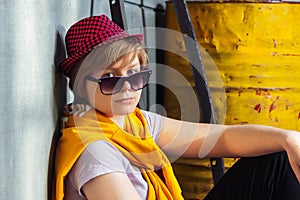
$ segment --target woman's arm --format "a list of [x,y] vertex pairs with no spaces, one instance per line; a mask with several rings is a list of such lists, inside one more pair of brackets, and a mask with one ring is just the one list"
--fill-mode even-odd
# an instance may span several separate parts
[[268,126],[256,125],[226,125],[204,124],[194,123],[165,118],[163,127],[159,138],[158,145],[168,154],[187,157],[241,157],[256,156],[285,150],[288,153],[289,159],[295,173],[300,182],[300,133],[293,131],[276,128]]
[[126,174],[122,173],[114,172],[115,173],[111,173],[99,176],[95,178],[83,185],[82,189],[84,193],[88,200],[96,200],[100,199],[111,200],[125,200],[129,199],[134,200],[141,200],[141,198],[128,178]]
[[[125,158],[121,152],[116,149],[113,145],[107,141],[99,140],[87,146],[72,168],[68,175],[71,183],[73,183],[73,187],[85,194],[88,199],[112,199],[121,200],[130,198],[129,199],[140,200],[141,199],[140,195],[128,177],[128,173],[134,173],[134,170],[129,167],[127,168],[129,161]],[[134,177],[135,180],[140,181]]]

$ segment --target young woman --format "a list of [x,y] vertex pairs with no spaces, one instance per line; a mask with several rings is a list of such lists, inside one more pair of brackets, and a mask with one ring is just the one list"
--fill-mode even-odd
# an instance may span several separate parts
[[186,122],[172,119],[142,110],[136,107],[141,97],[141,91],[147,84],[152,71],[147,67],[148,57],[141,43],[142,35],[130,35],[120,28],[104,15],[87,17],[74,24],[67,32],[66,41],[68,56],[59,66],[70,79],[70,86],[74,93],[75,98],[73,103],[67,106],[63,119],[62,136],[59,141],[56,156],[56,176],[55,199],[90,199],[115,199],[146,200],[183,199],[179,185],[174,175],[167,156],[200,157],[206,156],[211,157],[249,157],[240,159],[223,177],[207,196],[206,199],[300,199],[300,136],[299,132],[258,125],[216,125]]

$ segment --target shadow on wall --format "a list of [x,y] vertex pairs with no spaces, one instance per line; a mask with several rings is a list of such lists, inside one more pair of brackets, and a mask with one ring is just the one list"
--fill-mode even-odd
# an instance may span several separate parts
[[58,67],[59,64],[66,56],[64,45],[64,41],[61,33],[64,33],[65,31],[63,27],[58,27],[57,30],[56,34],[56,38],[54,62],[55,81],[54,86],[54,97],[57,109],[57,112],[58,116],[54,116],[54,119],[57,119],[55,130],[53,134],[50,152],[49,158],[48,171],[48,182],[47,187],[48,199],[51,200],[54,193],[52,192],[55,185],[54,179],[55,173],[54,175],[54,170],[55,152],[58,140],[59,139],[61,135],[60,130],[60,117],[63,111],[63,109],[66,104],[66,99],[67,93],[66,95],[67,87],[67,80],[63,73],[62,72]]

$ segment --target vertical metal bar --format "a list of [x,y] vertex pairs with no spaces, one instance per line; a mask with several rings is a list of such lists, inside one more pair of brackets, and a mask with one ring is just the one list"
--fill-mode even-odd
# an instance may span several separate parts
[[94,6],[94,0],[91,0],[91,5],[90,12],[90,16],[94,15],[93,14]]
[[[199,104],[202,115],[202,119],[204,123],[216,123],[213,109],[212,100],[210,94],[210,90],[207,83],[207,80],[201,56],[197,41],[196,35],[193,26],[185,0],[172,0],[174,5],[175,11],[180,28],[183,35],[184,40],[187,51],[188,57],[190,61],[191,69],[193,73],[194,80],[196,88]],[[211,164],[214,183],[217,183],[222,176],[224,172],[224,168],[223,159],[219,158],[211,158]]]
[[[128,30],[128,27],[126,21],[126,16],[125,11],[124,0],[109,0],[112,19],[112,20],[122,28],[125,30]],[[142,98],[144,98],[146,102],[145,104],[143,101],[144,100],[141,100],[138,106],[144,109],[149,109],[150,96],[149,89],[150,88],[146,88],[144,91]],[[140,6],[142,10],[143,28],[145,24],[145,19],[143,7],[143,2],[142,0]]]
[[124,4],[124,0],[109,0],[111,13],[112,18],[112,22],[113,21],[117,24],[122,28],[125,30],[129,30],[128,29],[126,21],[125,8]]
[[187,51],[187,54],[191,65],[191,69],[193,73],[197,91],[198,99],[201,103],[202,118],[204,123],[215,123],[214,113],[212,109],[212,102],[206,76],[204,67],[202,61],[199,48],[197,44],[197,40],[191,20],[189,15],[187,6],[184,0],[173,0],[175,10],[178,22],[183,36]]

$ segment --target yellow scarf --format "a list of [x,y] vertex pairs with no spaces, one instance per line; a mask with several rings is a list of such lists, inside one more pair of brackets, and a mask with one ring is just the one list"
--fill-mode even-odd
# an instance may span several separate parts
[[[155,143],[149,133],[146,121],[142,113],[137,107],[133,113],[127,116],[125,120],[125,131],[117,126],[114,122],[102,115],[87,105],[79,104],[67,106],[66,115],[61,119],[65,122],[62,132],[62,137],[60,138],[56,152],[55,171],[56,180],[55,183],[55,200],[62,200],[64,196],[64,180],[71,168],[85,148],[94,141],[99,140],[106,140],[113,144],[132,164],[138,166],[142,174],[148,185],[148,200],[179,200],[183,199],[180,187],[175,177],[171,166],[166,156]],[[160,178],[153,170],[161,169],[164,179],[164,183]]]

